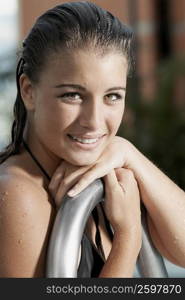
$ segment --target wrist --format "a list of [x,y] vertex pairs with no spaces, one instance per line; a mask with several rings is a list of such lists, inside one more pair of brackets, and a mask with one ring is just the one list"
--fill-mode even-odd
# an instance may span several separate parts
[[124,165],[123,167],[130,168],[133,164],[133,160],[135,159],[134,155],[135,157],[134,145],[129,141],[124,138],[121,138],[122,142],[122,152],[123,152],[125,156]]
[[138,168],[138,166],[142,159],[142,155],[140,151],[129,141],[123,138],[122,147],[123,151],[125,154],[125,160],[124,167],[128,169],[129,169],[135,173]]
[[121,230],[116,229],[114,232],[114,241],[116,241],[116,243],[120,243],[125,244],[126,242],[128,246],[139,248],[141,247],[142,235],[141,226],[139,226],[140,228],[128,230]]
[[141,248],[142,242],[141,238],[135,237],[129,235],[129,236],[124,235],[120,236],[121,235],[115,235],[113,239],[112,248],[113,250],[114,248],[117,254],[121,253],[122,256],[125,253],[127,253],[127,259],[129,256],[130,260],[131,258],[136,260]]

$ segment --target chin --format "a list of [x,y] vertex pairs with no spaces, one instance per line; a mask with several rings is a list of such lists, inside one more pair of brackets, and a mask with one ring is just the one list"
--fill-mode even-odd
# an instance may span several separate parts
[[79,157],[71,158],[66,159],[69,163],[75,166],[79,166],[79,167],[83,166],[87,166],[93,164],[97,161],[98,157],[94,157],[90,156],[92,157],[85,157],[77,158]]

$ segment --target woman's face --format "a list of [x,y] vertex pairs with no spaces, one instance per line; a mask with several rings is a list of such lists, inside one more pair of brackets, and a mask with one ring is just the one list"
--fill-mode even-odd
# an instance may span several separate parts
[[123,115],[124,109],[127,69],[127,62],[123,55],[113,52],[101,56],[93,51],[85,51],[79,50],[72,53],[63,51],[59,54],[52,55],[40,76],[39,82],[33,87],[34,103],[34,108],[32,112],[32,135],[34,135],[34,140],[39,140],[45,147],[48,150],[58,157],[64,159],[72,164],[80,166],[94,163],[115,135],[120,125]]

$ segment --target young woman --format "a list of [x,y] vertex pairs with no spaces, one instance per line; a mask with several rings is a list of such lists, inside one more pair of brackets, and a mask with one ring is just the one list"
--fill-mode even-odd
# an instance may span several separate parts
[[[148,222],[153,242],[162,255],[180,266],[185,266],[185,193],[157,168],[128,141],[115,135],[123,118],[127,76],[132,62],[132,31],[116,18],[96,5],[85,1],[62,4],[48,11],[39,17],[23,44],[22,52],[17,68],[17,96],[14,108],[15,119],[12,128],[12,140],[0,157],[0,273],[0,277],[44,277],[48,242],[58,207],[66,193],[73,196],[81,191],[97,178],[102,177],[105,183],[105,205],[98,205],[89,218],[83,238],[85,248],[89,249],[93,263],[85,276],[94,277],[132,277],[141,244],[141,232],[140,201],[144,203],[148,213]],[[114,231],[114,237],[110,231],[110,223]],[[83,276],[79,271],[78,276]]]

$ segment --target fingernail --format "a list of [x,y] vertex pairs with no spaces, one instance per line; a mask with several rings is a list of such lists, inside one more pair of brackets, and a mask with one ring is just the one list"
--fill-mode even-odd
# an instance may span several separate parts
[[77,193],[78,192],[74,189],[72,189],[66,194],[71,197],[72,197],[76,195]]

